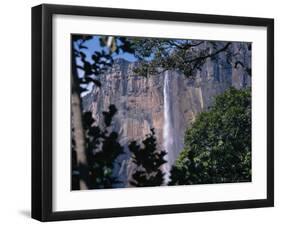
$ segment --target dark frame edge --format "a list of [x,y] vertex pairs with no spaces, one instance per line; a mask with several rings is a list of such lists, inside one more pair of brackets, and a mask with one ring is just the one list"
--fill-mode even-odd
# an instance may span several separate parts
[[[114,18],[136,19],[159,20],[167,21],[184,22],[224,24],[231,25],[239,24],[237,25],[256,26],[268,26],[273,20],[272,18],[258,17],[236,16],[228,15],[224,15],[204,14],[194,13],[163,11],[144,10],[138,9],[115,8],[107,7],[95,7],[91,6],[71,5],[49,4],[44,4],[40,5],[53,14],[74,15],[105,17]],[[224,22],[217,22],[222,21]]]
[[32,32],[31,36],[32,66],[32,92],[31,96],[32,100],[32,155],[32,159],[31,210],[31,217],[40,221],[48,221],[52,211],[52,191],[50,188],[52,177],[52,169],[49,167],[52,166],[52,152],[52,136],[49,135],[52,133],[52,80],[51,72],[53,70],[49,67],[51,62],[52,50],[48,46],[48,42],[52,35],[47,33],[51,28],[51,18],[50,13],[47,17],[48,11],[46,5],[39,5],[31,8],[32,16]]
[[275,206],[274,205],[274,19],[268,19],[266,27],[267,27],[267,199],[271,207]]
[[41,132],[42,126],[41,107],[42,103],[41,99],[42,87],[41,88],[42,80],[41,76],[42,68],[42,6],[37,6],[32,8],[32,35],[31,43],[32,49],[31,48],[32,56],[31,60],[32,62],[32,110],[31,108],[32,114],[32,164],[31,197],[31,217],[38,220],[42,220],[42,210],[43,206],[42,197],[42,186],[41,182],[42,178],[42,153]]
[[142,216],[148,215],[173,214],[179,213],[198,212],[213,211],[232,210],[239,209],[258,208],[271,207],[272,203],[267,199],[261,199],[257,200],[237,201],[215,202],[203,203],[185,204],[165,205],[160,206],[138,207],[131,207],[121,208],[105,209],[85,210],[69,211],[65,211],[53,212],[50,216],[47,221],[55,221],[74,220],[93,219],[102,218],[119,217]]

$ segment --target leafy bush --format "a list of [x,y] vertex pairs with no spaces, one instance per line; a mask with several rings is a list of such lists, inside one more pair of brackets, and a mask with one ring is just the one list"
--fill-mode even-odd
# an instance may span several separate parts
[[143,145],[141,147],[136,141],[132,141],[129,145],[129,148],[132,154],[132,160],[136,167],[134,172],[132,176],[132,180],[130,182],[131,185],[137,187],[159,186],[164,183],[164,174],[161,169],[162,165],[167,162],[164,158],[166,151],[157,151],[157,142],[155,137],[155,133],[153,129],[151,129],[151,133],[147,135],[147,136],[142,142]]
[[224,93],[216,97],[214,105],[206,112],[200,113],[191,128],[186,131],[185,136],[185,146],[171,170],[170,185],[199,184],[237,182],[244,182],[251,181],[251,94],[250,89],[238,90],[231,88]]

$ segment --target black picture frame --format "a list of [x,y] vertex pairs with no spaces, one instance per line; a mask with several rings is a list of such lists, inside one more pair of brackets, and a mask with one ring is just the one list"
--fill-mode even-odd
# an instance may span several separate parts
[[[105,8],[43,4],[32,8],[32,218],[42,221],[71,220],[76,219],[114,217],[142,215],[203,211],[237,209],[247,208],[268,207],[274,206],[274,20],[265,18],[209,15],[182,13],[138,10],[109,8]],[[229,25],[242,25],[263,27],[267,27],[267,173],[267,199],[215,202],[187,204],[173,204],[167,205],[121,208],[100,209],[90,210],[79,210],[56,212],[52,210],[52,135],[52,124],[53,120],[52,113],[53,106],[52,99],[53,95],[52,90],[52,19],[54,14],[70,15],[93,16],[103,17],[137,19],[207,23]]]

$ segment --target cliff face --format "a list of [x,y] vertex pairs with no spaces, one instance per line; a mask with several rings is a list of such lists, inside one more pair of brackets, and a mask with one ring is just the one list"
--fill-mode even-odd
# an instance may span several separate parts
[[[102,111],[107,110],[109,105],[114,104],[119,111],[113,120],[113,127],[120,135],[120,143],[126,146],[130,140],[143,140],[153,127],[154,127],[158,143],[160,149],[164,149],[163,137],[164,119],[164,80],[165,74],[153,75],[146,78],[137,76],[133,72],[133,68],[137,65],[121,59],[117,59],[110,70],[105,74],[100,76],[102,88],[94,88],[92,92],[83,98],[84,110],[86,111],[90,110],[98,124],[102,119]],[[246,87],[251,85],[251,78],[241,65],[227,62],[225,55],[228,53],[221,52],[215,59],[208,59],[201,69],[197,73],[194,79],[187,79],[184,75],[174,71],[168,71],[169,81],[168,93],[170,97],[170,118],[173,132],[170,134],[174,139],[174,149],[169,155],[169,160],[170,166],[174,162],[183,147],[183,141],[185,129],[190,127],[195,118],[198,113],[208,109],[211,105],[215,96],[223,92],[231,86],[238,88]],[[126,149],[127,154],[121,156],[116,167],[116,175],[125,183],[117,185],[122,187],[126,184],[131,172],[131,166],[129,158],[129,153]],[[237,53],[236,58],[244,65],[251,66],[250,53],[246,46],[239,43],[232,43],[230,51]]]

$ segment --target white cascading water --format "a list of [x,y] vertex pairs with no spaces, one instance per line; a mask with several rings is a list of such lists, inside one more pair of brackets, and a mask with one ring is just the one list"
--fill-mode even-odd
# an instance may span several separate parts
[[165,174],[165,183],[166,185],[169,181],[171,161],[170,155],[173,150],[173,143],[172,122],[171,111],[170,113],[171,108],[171,104],[170,83],[170,79],[169,72],[165,70],[164,79],[164,86],[163,90],[164,100],[164,121],[163,138],[163,142],[164,150],[166,151],[165,160],[168,162],[163,165],[163,171]]

